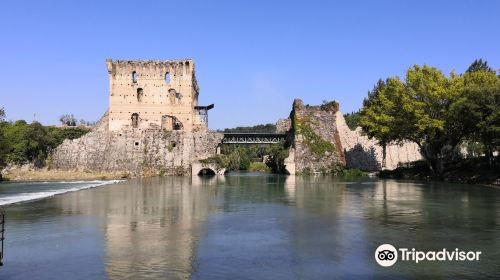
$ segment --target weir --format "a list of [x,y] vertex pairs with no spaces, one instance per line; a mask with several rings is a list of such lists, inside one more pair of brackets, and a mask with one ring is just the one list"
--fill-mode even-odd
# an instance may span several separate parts
[[4,265],[3,264],[4,248],[4,244],[5,222],[5,215],[4,213],[0,213],[0,266]]

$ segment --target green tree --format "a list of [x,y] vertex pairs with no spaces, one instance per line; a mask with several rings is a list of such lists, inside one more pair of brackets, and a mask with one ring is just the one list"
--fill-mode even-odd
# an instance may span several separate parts
[[4,128],[4,132],[5,142],[7,147],[6,162],[17,164],[24,164],[27,160],[26,156],[27,152],[27,141],[25,138],[25,131],[28,125],[25,120],[19,120],[10,124],[6,124]]
[[354,130],[359,126],[360,120],[360,113],[359,111],[357,112],[353,112],[344,114],[344,118],[348,127],[352,130]]
[[[4,108],[0,108],[0,170],[5,166],[6,160],[7,151],[7,147],[4,134],[5,126],[6,128],[7,124],[5,121],[5,116],[6,116]],[[0,181],[1,179],[1,174],[0,176]]]
[[466,73],[470,73],[480,71],[482,71],[494,73],[496,72],[490,67],[488,65],[487,61],[483,61],[482,59],[476,59],[468,68],[466,71]]
[[284,161],[288,156],[289,155],[288,150],[285,146],[285,143],[276,143],[268,146],[266,150],[266,153],[268,156],[266,160],[266,165],[271,169],[273,173],[285,173],[285,166]]
[[439,175],[443,174],[444,168],[443,163],[447,151],[453,151],[457,145],[461,142],[465,134],[463,127],[450,113],[450,106],[458,99],[463,89],[463,78],[452,73],[450,77],[446,77],[441,71],[436,68],[424,65],[423,67],[415,66],[409,69],[406,76],[406,91],[402,101],[405,105],[401,108],[402,114],[401,129],[399,135],[400,139],[412,141],[416,143],[420,148],[423,156],[428,163],[432,172]]
[[60,121],[62,125],[71,126],[76,126],[77,122],[77,121],[73,114],[64,114],[59,117],[59,121]]
[[382,148],[383,152],[382,167],[385,167],[386,161],[386,148],[389,143],[399,139],[398,132],[398,128],[399,114],[402,112],[398,112],[399,108],[400,98],[404,91],[404,86],[398,78],[390,78],[385,81],[381,80],[378,81],[373,90],[368,93],[368,97],[364,100],[362,109],[360,112],[359,123],[363,130],[369,138],[377,139]]
[[48,154],[48,146],[50,142],[48,135],[47,129],[38,122],[32,122],[27,128],[24,134],[24,138],[27,144],[26,151],[26,157],[28,161],[34,163],[37,167],[43,166],[45,160]]
[[274,124],[259,124],[259,125],[243,127],[229,128],[227,128],[219,132],[232,133],[251,133],[255,132],[266,133],[275,133],[276,131],[276,125]]
[[37,122],[29,124],[23,120],[19,120],[13,123],[0,121],[0,165],[3,166],[7,163],[19,164],[32,163],[39,167],[44,165],[46,159],[51,150],[55,148],[59,145],[66,139],[74,139],[80,137],[89,131],[89,129],[78,127],[65,128],[51,127],[46,127]]
[[493,165],[493,152],[499,149],[500,143],[500,79],[495,73],[488,70],[477,70],[464,74],[464,90],[463,94],[452,107],[452,113],[456,120],[456,122],[461,124],[470,142],[479,141],[485,149],[490,165]]
[[392,142],[410,141],[416,143],[420,148],[422,154],[432,172],[437,175],[441,175],[444,170],[443,163],[448,151],[454,151],[456,146],[463,140],[466,134],[465,128],[457,117],[450,113],[450,107],[459,97],[463,91],[464,83],[464,78],[453,73],[448,77],[436,68],[425,65],[420,67],[416,65],[407,70],[405,80],[401,81],[397,78],[391,78],[383,82],[379,81],[364,103],[361,120],[362,127],[369,137],[377,139],[382,146]]

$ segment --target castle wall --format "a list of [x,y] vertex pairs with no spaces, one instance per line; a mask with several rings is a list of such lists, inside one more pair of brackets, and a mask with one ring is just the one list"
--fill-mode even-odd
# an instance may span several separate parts
[[366,171],[376,171],[384,169],[394,170],[400,164],[415,161],[422,159],[418,146],[414,143],[393,144],[386,147],[386,156],[385,167],[382,163],[383,159],[382,148],[375,139],[370,139],[364,135],[359,127],[355,130],[350,130],[346,123],[337,103],[333,102],[319,106],[304,105],[300,99],[295,99],[289,120],[280,120],[277,124],[277,131],[284,132],[289,128],[293,136],[293,146],[290,150],[290,156],[287,160],[291,167],[293,162],[296,173],[327,173],[340,164],[348,168],[354,168]]
[[293,134],[293,146],[288,160],[287,169],[294,160],[296,173],[334,173],[337,168],[345,165],[345,161],[343,152],[335,123],[338,107],[338,103],[332,103],[320,106],[314,106],[304,105],[301,99],[295,99],[293,105],[293,109],[291,115],[291,126]]
[[169,175],[182,175],[190,173],[192,164],[197,161],[215,155],[217,147],[221,140],[222,134],[209,132],[207,125],[194,107],[198,105],[198,96],[199,90],[195,76],[193,60],[188,59],[171,61],[143,61],[107,60],[106,64],[109,75],[109,109],[92,131],[77,139],[65,141],[51,153],[49,164],[51,168],[63,170],[74,170],[94,172],[123,172],[135,176],[145,176],[162,174]]
[[[125,129],[118,131],[110,131],[103,127],[99,127],[78,139],[66,140],[52,153],[49,163],[50,168],[62,170],[73,170],[95,172],[126,172],[133,176],[146,176],[162,174],[169,175],[182,175],[191,173],[191,163],[215,155],[217,145],[221,140],[222,134],[203,131],[166,131],[153,124],[143,129]],[[102,120],[103,126],[107,125],[106,121]]]
[[355,168],[367,171],[375,171],[385,169],[391,170],[396,168],[399,164],[414,161],[421,160],[422,157],[419,151],[419,147],[414,143],[408,142],[401,145],[394,144],[386,146],[386,162],[385,166],[382,166],[383,153],[382,148],[375,139],[370,139],[365,135],[364,135],[359,127],[353,131],[347,125],[341,112],[340,111],[336,113],[335,124],[338,130],[341,143],[346,159],[346,166],[349,168]]
[[[167,130],[172,130],[174,121],[180,122],[184,131],[206,130],[206,126],[194,108],[198,103],[198,94],[199,90],[196,80],[193,60],[188,59],[175,61],[137,61],[107,60],[106,63],[109,75],[109,130],[116,131],[133,127],[142,128],[147,128],[151,122]],[[173,116],[174,118],[165,116]]]

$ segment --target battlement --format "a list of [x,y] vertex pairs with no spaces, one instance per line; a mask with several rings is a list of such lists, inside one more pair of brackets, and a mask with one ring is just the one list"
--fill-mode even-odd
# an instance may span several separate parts
[[148,72],[165,71],[169,71],[176,72],[180,70],[191,72],[194,70],[194,62],[192,59],[172,60],[117,60],[107,59],[106,62],[108,73],[114,75],[120,73],[124,71],[133,70],[140,70]]

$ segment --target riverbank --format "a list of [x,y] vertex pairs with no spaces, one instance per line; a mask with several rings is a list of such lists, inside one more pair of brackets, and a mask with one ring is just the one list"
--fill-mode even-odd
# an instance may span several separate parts
[[500,187],[500,164],[496,163],[492,167],[483,159],[473,158],[475,159],[466,159],[446,164],[445,167],[445,171],[442,176],[435,176],[433,175],[425,162],[421,161],[412,162],[392,170],[383,170],[378,173],[378,177],[384,179],[399,179],[422,180],[436,180],[453,183],[478,184]]
[[68,171],[41,169],[29,169],[15,168],[3,172],[2,177],[3,181],[65,181],[88,180],[101,180],[124,179],[129,177],[129,173],[119,172],[121,173],[101,172]]

